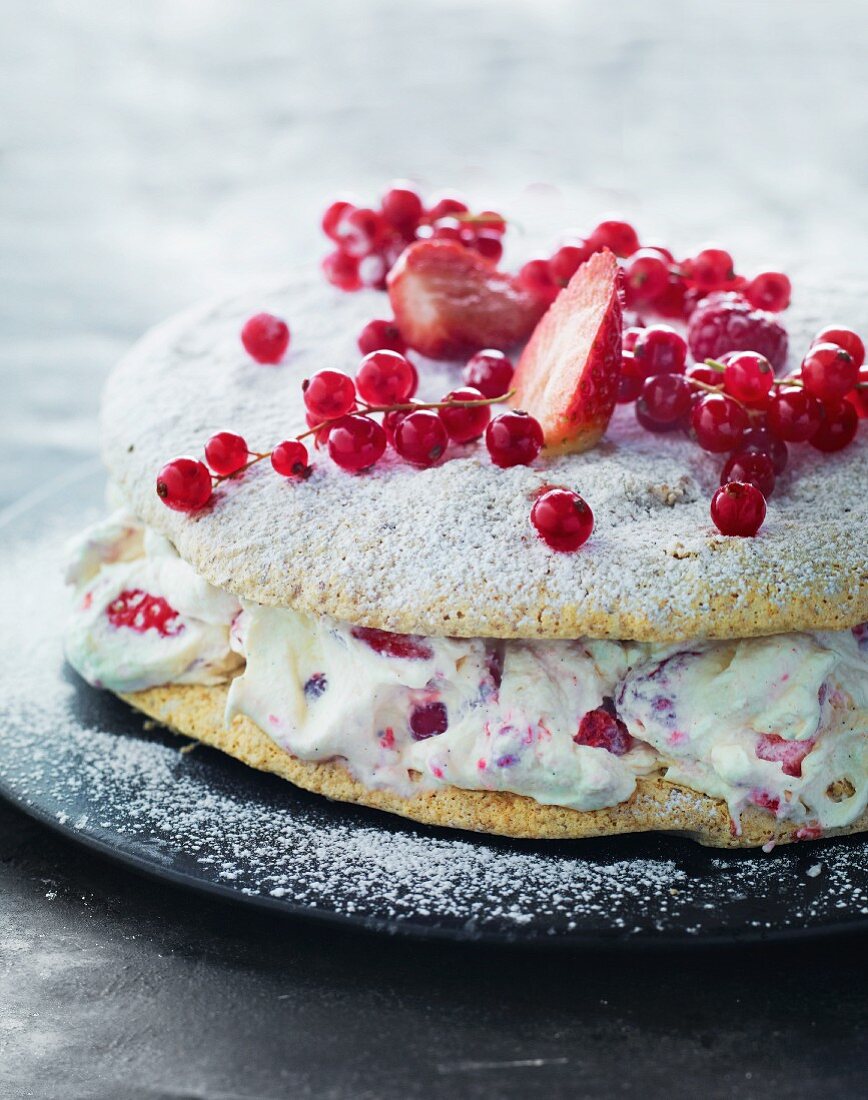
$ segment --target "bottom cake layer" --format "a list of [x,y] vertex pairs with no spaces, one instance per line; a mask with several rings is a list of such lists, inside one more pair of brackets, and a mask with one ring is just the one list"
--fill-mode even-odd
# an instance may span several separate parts
[[238,714],[228,726],[225,719],[228,686],[171,685],[133,693],[119,693],[128,703],[170,729],[218,749],[252,767],[278,775],[297,786],[334,800],[367,806],[430,825],[526,839],[575,839],[639,832],[664,832],[684,835],[707,847],[748,848],[868,831],[868,810],[844,827],[824,830],[777,820],[772,814],[751,805],[742,810],[739,831],[732,821],[726,802],[654,775],[637,776],[636,789],[628,800],[607,808],[583,811],[540,803],[530,798],[501,791],[464,790],[455,786],[421,790],[409,798],[390,791],[367,787],[356,779],[337,761],[310,763],[290,755],[249,719]]

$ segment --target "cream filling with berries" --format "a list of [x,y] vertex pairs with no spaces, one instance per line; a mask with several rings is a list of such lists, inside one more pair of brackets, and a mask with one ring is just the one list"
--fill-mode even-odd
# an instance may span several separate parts
[[604,641],[456,639],[396,635],[242,601],[208,584],[181,559],[169,542],[121,512],[90,529],[71,547],[68,578],[76,589],[66,648],[69,661],[91,683],[124,693],[168,683],[229,683],[227,719],[245,714],[291,754],[310,762],[340,758],[361,783],[410,795],[421,786],[510,791],[542,802],[586,811],[614,805],[630,798],[638,775],[656,773],[727,802],[734,819],[752,803],[784,819],[820,829],[846,825],[865,811],[868,794],[868,630],[784,635],[735,641],[658,644]]

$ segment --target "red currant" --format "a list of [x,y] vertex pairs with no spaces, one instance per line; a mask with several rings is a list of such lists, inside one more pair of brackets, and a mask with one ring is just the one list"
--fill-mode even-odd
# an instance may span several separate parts
[[338,239],[341,249],[350,256],[360,258],[374,251],[385,235],[386,224],[380,213],[368,208],[351,208],[342,214],[337,226]]
[[340,290],[351,292],[361,290],[362,283],[359,274],[359,264],[357,259],[338,249],[325,257],[322,262],[322,269],[328,281]]
[[654,301],[654,311],[660,315],[672,319],[685,319],[689,314],[694,304],[688,297],[687,287],[682,276],[678,273],[670,272],[666,288]]
[[633,354],[637,364],[647,376],[663,373],[682,373],[685,368],[687,352],[687,344],[685,339],[668,325],[659,324],[643,329],[636,339],[633,348]]
[[271,454],[271,464],[275,471],[282,476],[303,479],[309,478],[313,468],[309,465],[308,452],[303,443],[297,440],[288,440],[282,442],[275,447]]
[[356,393],[353,381],[349,376],[341,372],[330,370],[324,370],[318,372],[302,383],[305,406],[311,415],[321,421],[343,416],[353,408],[356,400]]
[[486,430],[485,440],[491,459],[497,466],[506,468],[518,465],[528,465],[536,458],[543,444],[543,434],[541,426],[537,420],[524,411],[512,410],[493,417]]
[[853,330],[840,326],[826,326],[815,337],[813,343],[832,343],[842,348],[849,353],[857,368],[861,368],[865,360],[865,349],[863,341]]
[[463,371],[463,379],[466,385],[476,388],[485,398],[494,398],[503,396],[508,392],[513,377],[514,369],[511,361],[503,352],[493,349],[484,349],[470,358]]
[[662,256],[653,249],[642,248],[631,255],[624,265],[625,286],[628,298],[638,303],[642,303],[652,301],[665,290],[668,282],[669,272],[668,264]]
[[387,350],[404,354],[407,346],[395,321],[383,319],[376,319],[367,323],[360,333],[357,341],[359,349],[363,355],[379,350]]
[[475,223],[481,228],[501,236],[506,232],[507,226],[506,219],[496,211],[484,210],[479,213],[475,218]]
[[468,205],[462,200],[454,196],[445,195],[439,198],[427,211],[427,217],[432,223],[444,217],[452,215],[468,213],[469,209]]
[[597,225],[588,237],[588,244],[593,253],[607,247],[618,256],[624,258],[630,256],[639,249],[640,245],[638,236],[634,227],[624,220],[605,220]]
[[721,486],[731,481],[748,483],[756,486],[767,500],[772,495],[776,480],[775,469],[771,458],[767,453],[738,451],[729,457],[723,468],[720,480]]
[[531,522],[543,541],[554,550],[565,552],[574,551],[586,542],[593,530],[594,520],[592,510],[579,494],[563,488],[552,488],[540,495],[533,504],[530,515]]
[[726,250],[715,247],[707,247],[683,265],[689,283],[700,290],[708,292],[721,289],[734,278],[735,274],[732,256]]
[[580,266],[589,258],[590,252],[586,245],[582,246],[577,244],[565,244],[555,251],[548,262],[549,274],[558,286],[566,286]]
[[763,272],[748,282],[743,292],[750,304],[756,308],[772,312],[781,312],[789,307],[791,296],[791,284],[789,279],[785,274],[777,272]]
[[395,433],[399,424],[408,416],[412,409],[394,409],[384,414],[382,424],[389,444],[394,446],[394,441]]
[[405,403],[413,393],[418,380],[415,369],[404,356],[394,351],[381,350],[372,352],[364,357],[357,372],[355,381],[358,394],[366,402],[371,405],[386,405]]
[[248,319],[243,326],[241,333],[242,344],[250,356],[260,363],[267,364],[276,364],[281,360],[289,344],[290,334],[288,327],[282,319],[267,313],[260,313]]
[[855,385],[858,374],[858,367],[848,352],[836,344],[828,342],[814,344],[802,362],[800,374],[807,392],[822,402],[835,402],[843,398]]
[[556,298],[560,288],[553,278],[547,258],[536,258],[525,263],[519,271],[517,278],[519,284],[536,297],[547,302],[551,302]]
[[399,422],[394,432],[394,447],[397,453],[408,462],[423,468],[433,466],[443,454],[448,444],[448,436],[446,426],[436,412],[429,410],[420,410],[410,413]]
[[381,209],[383,217],[394,229],[407,239],[411,240],[423,214],[423,204],[420,195],[407,181],[396,181],[384,195],[381,202]]
[[617,403],[622,404],[630,403],[636,400],[641,392],[645,377],[637,369],[633,353],[629,351],[623,351]]
[[[724,373],[703,363],[698,363],[691,366],[686,372],[686,377],[711,386],[721,386],[723,383]],[[701,388],[696,386],[697,390]]]
[[434,222],[433,227],[433,239],[449,240],[461,243],[466,243],[462,235],[463,224],[458,219],[450,217],[443,217]]
[[337,243],[339,241],[338,228],[344,215],[354,208],[351,202],[344,200],[337,200],[329,205],[323,215],[321,224],[322,229],[326,236]]
[[766,503],[762,493],[755,485],[737,481],[733,481],[725,484],[715,492],[711,504],[711,519],[723,535],[748,537],[756,535],[766,516]]
[[385,256],[379,252],[374,252],[360,259],[358,266],[359,281],[363,287],[386,290],[386,277],[389,267]]
[[774,380],[774,370],[766,358],[754,352],[741,352],[728,357],[723,377],[724,388],[726,393],[752,408],[762,408],[767,405]]
[[227,476],[236,472],[246,464],[249,452],[246,442],[241,436],[230,432],[224,431],[216,434],[209,439],[205,446],[205,455],[207,463],[215,474],[222,476]]
[[644,327],[631,326],[624,329],[622,333],[622,351],[633,353],[636,342],[638,338],[644,330]]
[[330,429],[328,436],[328,451],[333,461],[343,469],[354,472],[364,470],[375,464],[385,451],[387,441],[385,432],[380,424],[369,417],[359,414],[350,414],[337,421]]
[[822,421],[819,428],[810,439],[810,445],[823,452],[830,453],[846,448],[853,440],[859,427],[859,418],[855,406],[848,401],[843,400],[834,405],[822,405]]
[[775,436],[787,442],[803,442],[811,438],[819,428],[822,420],[821,403],[801,388],[781,386],[776,388],[771,400],[767,416],[768,427]]
[[692,398],[691,387],[683,376],[676,374],[662,374],[652,376],[644,382],[635,406],[636,416],[640,424],[648,430],[658,432],[669,431],[676,428],[690,410]]
[[745,410],[732,399],[721,394],[706,394],[694,404],[691,413],[691,426],[697,441],[702,448],[713,453],[721,453],[732,450],[738,442],[747,426],[748,420]]
[[788,450],[786,444],[766,427],[758,426],[751,426],[744,432],[737,445],[737,451],[741,453],[762,453],[768,455],[772,462],[775,473],[780,475],[786,467],[788,460]]
[[[459,443],[466,443],[478,438],[482,435],[490,420],[490,408],[486,405],[470,406],[438,409],[440,417],[444,424],[451,439]],[[447,394],[443,401],[481,401],[484,395],[477,389],[470,387],[458,389]]]
[[857,385],[847,396],[847,400],[855,407],[858,419],[863,419],[868,418],[868,367],[861,367],[857,377]]
[[212,494],[212,480],[210,472],[203,463],[191,457],[183,456],[172,460],[161,469],[156,480],[156,492],[164,504],[172,510],[188,513],[197,511],[207,504]]

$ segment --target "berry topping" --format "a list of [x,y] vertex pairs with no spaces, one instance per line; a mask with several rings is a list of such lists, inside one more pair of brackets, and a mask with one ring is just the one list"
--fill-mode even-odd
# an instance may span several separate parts
[[787,334],[780,322],[770,313],[754,309],[739,296],[727,295],[702,300],[691,315],[688,326],[688,342],[693,358],[700,362],[710,358],[716,359],[730,351],[754,351],[764,356],[777,371],[785,365],[787,351]]
[[275,471],[282,476],[301,479],[307,479],[313,471],[309,463],[307,450],[303,443],[297,440],[288,440],[280,443],[273,450],[271,454],[271,464]]
[[305,405],[309,413],[319,421],[341,417],[353,409],[356,399],[356,390],[352,379],[344,373],[332,370],[321,370],[302,383]]
[[776,387],[770,403],[767,416],[768,427],[775,436],[787,442],[803,442],[811,438],[819,429],[822,421],[822,411],[820,403],[803,389],[792,386]]
[[633,740],[624,722],[605,709],[599,708],[587,712],[582,718],[577,732],[572,739],[578,745],[604,749],[617,756],[625,755],[632,748]]
[[433,466],[441,457],[446,449],[448,442],[447,428],[439,415],[431,410],[421,410],[408,413],[400,422],[394,430],[394,448],[401,457],[412,464],[423,468]]
[[504,468],[520,465],[529,465],[537,456],[543,444],[543,431],[537,420],[525,412],[517,410],[500,414],[491,420],[485,432],[485,443],[492,461],[495,465]]
[[863,341],[853,330],[840,326],[827,326],[815,336],[814,343],[832,343],[842,348],[849,353],[857,368],[861,368],[865,360],[865,349]]
[[691,427],[701,448],[713,453],[721,453],[732,450],[737,446],[748,423],[748,418],[744,409],[733,399],[721,394],[706,394],[693,405],[691,412]]
[[391,227],[407,239],[412,239],[423,214],[423,203],[421,197],[408,181],[396,181],[383,196],[381,203],[382,215]]
[[810,444],[816,449],[826,453],[831,453],[844,449],[852,442],[858,430],[859,418],[855,406],[847,400],[840,402],[821,406],[821,414],[822,418],[820,426],[810,438]]
[[212,496],[212,480],[210,472],[203,463],[191,457],[183,456],[172,460],[163,467],[157,476],[156,485],[157,494],[166,506],[174,510],[188,513],[196,511],[204,507]]
[[541,538],[548,546],[557,551],[568,552],[574,551],[586,542],[593,529],[594,521],[592,510],[579,494],[563,488],[552,488],[540,495],[533,504],[530,516],[531,522]]
[[365,325],[358,337],[358,347],[364,356],[378,350],[388,350],[403,354],[406,350],[406,344],[394,320],[376,319]]
[[[490,407],[486,405],[471,405],[439,409],[439,415],[445,426],[450,439],[458,443],[467,443],[482,436],[490,420]],[[464,387],[451,392],[444,397],[443,401],[482,401],[484,395],[477,389],[470,387]]]
[[720,484],[724,485],[731,481],[748,483],[757,487],[767,500],[774,491],[776,479],[775,469],[771,458],[768,454],[760,452],[742,452],[732,454],[725,464],[721,473]]
[[646,377],[663,373],[684,373],[687,353],[687,344],[684,338],[668,325],[658,324],[641,330],[633,343],[632,351],[637,367],[641,369]]
[[789,279],[785,274],[777,272],[764,272],[751,279],[744,288],[744,295],[750,304],[755,308],[772,312],[781,312],[789,307],[791,295],[791,284]]
[[352,414],[343,417],[334,424],[329,431],[327,444],[329,455],[336,464],[346,470],[353,472],[364,470],[375,464],[384,453],[387,443],[385,431],[375,420],[361,414]]
[[802,777],[802,762],[814,747],[814,740],[795,741],[786,739],[776,734],[765,734],[760,737],[755,750],[757,757],[762,760],[781,763],[783,774],[793,777]]
[[180,620],[179,613],[169,605],[164,598],[151,595],[140,589],[123,590],[106,608],[107,618],[113,627],[130,629],[138,633],[143,633],[154,628],[161,637],[173,637],[183,632],[184,624]]
[[763,494],[755,485],[743,482],[732,481],[725,484],[715,492],[711,504],[711,518],[718,529],[723,535],[748,537],[756,535],[764,520],[766,513],[766,503]]
[[322,268],[328,282],[338,289],[348,292],[360,290],[363,284],[359,274],[359,261],[341,250],[337,250],[327,255],[322,261]]
[[630,256],[638,250],[640,246],[638,236],[635,229],[628,222],[620,220],[607,220],[598,224],[588,236],[588,244],[591,250],[595,252],[608,248],[617,256],[624,258]]
[[484,347],[507,348],[527,339],[546,307],[508,276],[492,268],[483,258],[453,241],[417,241],[403,253],[388,277],[388,289],[397,324],[409,346],[432,358],[447,358],[475,352]]
[[767,454],[771,460],[776,474],[781,474],[786,467],[788,460],[788,450],[786,444],[765,427],[757,426],[747,428],[739,441],[737,449],[740,453],[755,452]]
[[303,687],[303,692],[306,698],[313,700],[321,697],[327,689],[328,685],[326,674],[322,672],[316,672],[306,681]]
[[355,383],[359,396],[370,405],[388,405],[405,403],[412,396],[418,383],[418,378],[415,368],[403,355],[393,351],[379,350],[370,353],[363,358],[356,375]]
[[849,352],[833,342],[821,342],[813,345],[802,362],[801,375],[805,391],[823,402],[836,402],[843,398],[855,385],[858,374],[858,367]]
[[561,451],[583,451],[593,446],[606,430],[618,395],[621,370],[621,308],[618,290],[618,264],[610,250],[593,255],[579,270],[536,328],[520,359],[513,381],[516,392],[511,403],[530,412],[540,422],[547,447]]
[[249,452],[246,442],[240,435],[226,431],[218,432],[208,440],[205,446],[205,455],[208,465],[215,474],[222,476],[228,476],[237,472],[247,463]]
[[420,636],[400,634],[374,628],[355,626],[351,632],[353,637],[364,642],[377,653],[393,658],[419,660],[430,660],[433,656],[433,650],[426,640]]
[[724,388],[726,393],[752,408],[764,408],[767,404],[774,380],[774,372],[772,366],[765,357],[754,352],[741,352],[728,356],[723,377]]
[[692,389],[686,378],[678,374],[659,374],[646,379],[636,402],[635,410],[637,419],[642,426],[651,431],[661,432],[673,430],[681,424],[691,408],[692,400]]
[[282,319],[267,313],[260,313],[248,319],[243,326],[241,333],[242,344],[252,358],[261,364],[276,364],[281,360],[288,346],[290,338],[289,328]]
[[431,702],[416,706],[410,714],[409,724],[413,740],[420,741],[444,733],[448,727],[448,716],[446,704],[440,702]]
[[505,395],[509,390],[515,370],[510,359],[502,352],[495,349],[484,349],[470,358],[464,369],[463,378],[467,386],[475,387],[485,398],[496,398]]

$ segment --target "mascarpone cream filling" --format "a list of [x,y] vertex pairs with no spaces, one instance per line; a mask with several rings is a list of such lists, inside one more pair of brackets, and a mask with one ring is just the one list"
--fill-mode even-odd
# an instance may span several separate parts
[[410,796],[422,786],[511,791],[543,803],[590,811],[629,799],[638,775],[654,773],[727,801],[735,823],[746,805],[760,805],[781,819],[826,828],[846,825],[863,813],[868,798],[868,634],[865,629],[716,642],[657,644],[593,640],[509,641],[401,636],[238,600],[200,578],[165,539],[121,511],[88,530],[70,548],[67,578],[76,593],[65,646],[69,661],[89,683],[126,693],[169,683],[229,684],[226,722],[238,714],[248,717],[291,754],[308,761],[341,760],[361,783]]

